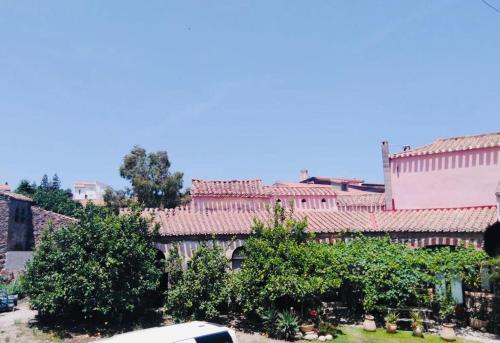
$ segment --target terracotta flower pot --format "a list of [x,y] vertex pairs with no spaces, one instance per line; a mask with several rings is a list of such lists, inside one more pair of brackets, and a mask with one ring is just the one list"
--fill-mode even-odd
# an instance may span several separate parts
[[440,336],[443,340],[448,341],[455,341],[456,339],[456,334],[454,329],[455,325],[453,324],[442,324],[440,334]]
[[386,325],[386,332],[389,333],[396,333],[397,329],[397,324],[389,323],[388,323]]
[[304,333],[304,334],[310,332],[312,332],[314,329],[314,324],[304,324],[300,326],[300,331]]
[[485,320],[481,320],[477,318],[471,318],[470,321],[470,325],[473,329],[480,330],[484,329],[488,326],[489,322],[490,321]]
[[413,329],[413,336],[418,337],[422,337],[423,335],[423,327],[421,326],[414,326]]
[[363,324],[363,328],[365,331],[372,332],[376,331],[376,325],[374,319],[375,318],[371,315],[365,315],[365,318]]

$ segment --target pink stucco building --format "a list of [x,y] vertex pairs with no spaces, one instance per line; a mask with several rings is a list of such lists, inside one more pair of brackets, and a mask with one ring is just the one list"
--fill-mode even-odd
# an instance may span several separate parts
[[428,145],[394,154],[388,156],[389,163],[385,175],[388,194],[392,197],[394,209],[415,209],[448,208],[479,206],[495,206],[497,202],[495,194],[495,190],[500,180],[500,133],[439,139]]
[[200,242],[215,237],[220,244],[224,246],[229,258],[238,257],[238,249],[243,246],[255,219],[264,220],[269,217],[268,208],[277,203],[287,206],[293,205],[295,218],[307,218],[309,230],[315,232],[319,241],[329,243],[346,238],[357,232],[377,236],[388,234],[393,240],[417,247],[428,246],[469,244],[482,248],[487,240],[494,243],[493,249],[498,249],[498,209],[496,192],[500,198],[500,163],[500,134],[488,134],[476,136],[440,139],[426,146],[414,149],[406,148],[402,153],[390,154],[388,142],[382,142],[382,157],[385,185],[367,184],[361,179],[310,177],[306,170],[301,171],[300,182],[278,182],[272,185],[266,185],[260,180],[193,180],[191,190],[192,202],[186,206],[170,209],[147,209],[146,215],[151,216],[160,226],[161,239],[156,246],[165,253],[173,243],[180,243],[181,254],[189,258]]

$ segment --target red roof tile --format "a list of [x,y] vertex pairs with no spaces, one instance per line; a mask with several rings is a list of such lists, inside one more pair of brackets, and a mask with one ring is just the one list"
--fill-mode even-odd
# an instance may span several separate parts
[[289,186],[264,186],[265,191],[268,195],[277,196],[335,196],[340,192],[329,186],[306,185],[308,186],[291,187]]
[[364,194],[348,195],[339,195],[337,198],[337,204],[340,206],[364,206],[368,207],[373,206],[377,206],[379,207],[385,204],[385,193],[371,193],[364,192]]
[[272,186],[264,186],[261,180],[249,180],[209,181],[192,179],[191,194],[193,197],[200,196],[236,197],[257,197],[286,196],[335,196],[338,194],[343,194],[348,195],[353,194],[368,194],[364,191],[355,189],[350,189],[347,191],[342,191],[334,188],[329,185],[324,185],[297,183],[277,183]]
[[[472,208],[417,210],[362,212],[312,211],[296,211],[294,215],[297,218],[307,217],[309,230],[319,233],[338,233],[346,230],[366,232],[482,232],[497,220],[496,207],[478,207]],[[255,218],[266,221],[270,215],[265,211],[197,211],[186,208],[179,208],[167,210],[146,210],[145,215],[152,216],[160,225],[160,234],[167,236],[229,235],[242,234],[248,234]]]
[[403,152],[397,153],[392,155],[391,158],[407,157],[411,156],[426,155],[440,153],[459,151],[476,149],[494,147],[500,146],[500,132],[497,133],[485,134],[470,136],[455,137],[443,139],[439,139],[430,144]]
[[27,201],[32,202],[32,198],[19,194],[13,192],[7,191],[1,191],[0,189],[0,196],[22,201]]
[[250,197],[266,197],[267,195],[264,191],[262,180],[223,180],[211,181],[192,179],[191,194],[193,196],[227,196]]

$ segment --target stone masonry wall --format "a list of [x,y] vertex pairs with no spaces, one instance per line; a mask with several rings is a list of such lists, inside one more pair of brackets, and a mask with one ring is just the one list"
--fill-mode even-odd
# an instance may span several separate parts
[[77,220],[74,218],[48,211],[36,206],[31,206],[33,225],[33,230],[35,242],[35,246],[38,244],[42,233],[49,223],[50,221],[54,226],[56,228],[63,227],[75,222]]
[[5,262],[5,255],[7,251],[8,228],[9,218],[9,204],[7,200],[0,198],[0,270],[2,269]]

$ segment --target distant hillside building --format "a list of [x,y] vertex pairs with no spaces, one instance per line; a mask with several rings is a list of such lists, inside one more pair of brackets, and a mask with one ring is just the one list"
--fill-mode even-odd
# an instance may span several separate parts
[[368,183],[361,179],[345,178],[326,177],[316,176],[309,177],[309,173],[307,169],[305,169],[300,171],[300,183],[322,185],[328,185],[336,189],[344,191],[348,191],[350,189],[355,189],[360,190],[365,192],[384,193],[384,184]]
[[97,181],[87,182],[89,181],[78,181],[74,183],[73,192],[73,200],[81,202],[82,204],[86,204],[87,202],[91,201],[95,204],[100,205],[104,204],[104,199],[103,199],[105,191],[108,186],[107,185]]

